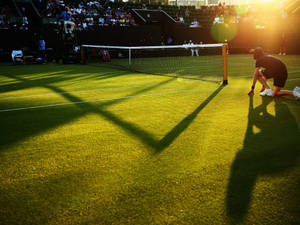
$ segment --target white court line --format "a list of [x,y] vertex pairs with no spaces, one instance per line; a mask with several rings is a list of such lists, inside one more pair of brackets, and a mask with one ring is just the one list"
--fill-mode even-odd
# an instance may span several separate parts
[[[27,107],[17,108],[4,109],[0,109],[0,113],[3,112],[19,111],[24,110],[31,109],[46,108],[60,106],[68,105],[81,104],[94,102],[107,101],[123,99],[126,99],[138,97],[144,97],[160,95],[172,94],[190,92],[196,91],[194,90],[189,89],[187,90],[178,91],[166,92],[156,93],[145,95],[137,95],[121,97],[113,98],[98,99],[89,101],[81,101],[75,102],[61,103],[45,105]],[[24,96],[13,96],[4,98],[0,98],[0,99],[19,98],[23,98],[36,96],[40,96],[56,94],[66,94],[76,92],[88,92],[100,90],[109,90],[116,89],[129,88],[144,87],[148,87],[146,86],[130,86],[126,87],[127,86],[123,87],[101,88],[97,89],[83,90],[68,92],[49,93],[45,94],[41,94]],[[248,84],[239,84],[235,85],[228,85],[225,87],[237,87],[248,86]],[[291,78],[293,79],[289,79],[286,81],[300,80],[300,78]],[[213,89],[211,88],[200,88],[203,89]]]
[[300,78],[290,78],[292,79],[287,79],[287,81],[289,81],[300,80]]
[[234,76],[231,78],[240,78],[253,77],[253,75],[245,75],[241,76]]
[[19,111],[24,110],[33,109],[46,108],[59,106],[72,105],[90,103],[99,102],[103,101],[107,101],[116,100],[133,98],[140,97],[145,97],[162,95],[171,94],[175,94],[188,92],[192,92],[196,90],[194,90],[188,89],[190,90],[186,90],[167,92],[156,93],[144,95],[138,95],[119,97],[113,98],[109,98],[99,99],[88,101],[83,101],[73,102],[61,103],[45,105],[33,106],[30,107],[14,108],[0,110],[0,113],[3,112]]
[[0,100],[13,99],[25,98],[36,97],[46,96],[60,94],[62,95],[72,93],[79,93],[90,92],[97,91],[108,90],[125,89],[137,88],[142,87],[147,87],[151,85],[141,85],[139,86],[129,86],[117,87],[103,88],[93,89],[83,90],[79,90],[67,92],[68,91],[62,92],[49,93],[37,94],[32,95],[16,96],[12,96],[0,98]]
[[296,71],[292,71],[288,72],[289,74],[292,73],[300,73],[300,70],[294,70]]
[[[71,93],[80,93],[91,92],[108,90],[127,89],[144,87],[152,86],[150,85],[140,85],[138,86],[126,86],[116,87],[102,88],[94,89],[80,90],[60,92],[50,93],[36,94],[32,95],[16,96],[12,96],[0,98],[0,100],[14,99],[18,99],[34,97],[39,97],[44,96],[55,95],[59,94],[63,95]],[[248,86],[248,84],[246,84],[230,85],[230,84],[226,86],[229,87],[235,87]],[[300,80],[300,78],[291,78],[286,80],[289,81]],[[231,77],[234,78],[251,77],[251,75],[248,75],[246,76]],[[203,89],[207,89],[209,88],[205,88]],[[188,81],[190,81],[189,79]]]

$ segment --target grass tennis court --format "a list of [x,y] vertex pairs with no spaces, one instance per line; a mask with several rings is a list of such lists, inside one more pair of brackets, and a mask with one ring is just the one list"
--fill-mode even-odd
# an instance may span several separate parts
[[[259,84],[253,97],[248,97],[254,68],[254,61],[251,55],[229,55],[229,85],[223,86],[210,82],[134,73],[114,69],[84,65],[61,65],[55,64],[14,66],[6,64],[0,64],[0,224],[183,224],[300,224],[300,102],[291,97],[273,98],[259,96]],[[281,56],[289,71],[289,79],[286,84],[286,90],[300,85],[300,56]]]

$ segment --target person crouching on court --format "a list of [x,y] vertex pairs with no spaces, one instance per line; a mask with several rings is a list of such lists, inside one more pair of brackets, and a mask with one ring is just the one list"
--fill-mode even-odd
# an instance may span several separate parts
[[[258,80],[263,86],[260,92],[260,96],[275,96],[292,95],[299,99],[300,99],[300,87],[295,87],[294,91],[285,90],[281,90],[284,86],[288,76],[286,65],[279,59],[273,56],[264,53],[263,49],[260,46],[253,51],[253,57],[256,61],[256,68],[254,74],[252,86],[250,92],[247,94],[252,95],[254,94],[255,85]],[[267,83],[267,79],[271,79],[269,78],[273,78],[274,83],[273,84],[273,91]]]

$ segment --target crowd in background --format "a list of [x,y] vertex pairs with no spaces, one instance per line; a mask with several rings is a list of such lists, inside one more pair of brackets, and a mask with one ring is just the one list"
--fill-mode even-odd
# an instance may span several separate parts
[[109,1],[104,2],[94,1],[89,1],[81,2],[74,4],[68,4],[61,0],[50,0],[47,5],[46,8],[45,16],[49,18],[55,18],[58,20],[71,21],[75,23],[75,30],[94,30],[99,27],[108,26],[137,26],[136,22],[130,12],[127,11],[123,8],[113,8],[109,6]]
[[[104,26],[136,26],[138,25],[133,16],[130,7],[124,7],[129,3],[115,4],[109,0],[79,0],[75,1],[61,0],[49,0],[42,6],[38,7],[43,18],[50,19],[54,19],[57,23],[60,21],[72,21],[75,25],[75,30],[94,30]],[[178,22],[186,25],[192,28],[203,27],[209,26],[212,22],[222,22],[222,17],[229,16],[237,23],[246,21],[250,21],[257,24],[267,22],[259,18],[260,13],[256,8],[248,6],[242,9],[243,14],[239,13],[234,6],[220,3],[218,5],[208,6],[202,6],[199,10],[191,6],[183,6],[179,7],[175,6],[136,4],[130,6],[134,8],[147,9],[153,9],[164,10],[168,13]],[[0,11],[0,29],[9,29],[28,30],[30,26],[28,19],[24,14],[23,17],[11,17],[10,14],[9,9],[2,7]],[[171,7],[173,11],[168,11]],[[282,16],[287,16],[283,12]]]
[[5,10],[5,8],[1,8],[0,11],[0,29],[8,29],[8,23],[7,16]]
[[[1,8],[0,9],[0,29],[20,30],[29,30],[29,23],[28,18],[24,15],[21,17],[14,17],[10,18],[11,13],[8,7],[3,7]],[[23,8],[22,10],[24,10]]]

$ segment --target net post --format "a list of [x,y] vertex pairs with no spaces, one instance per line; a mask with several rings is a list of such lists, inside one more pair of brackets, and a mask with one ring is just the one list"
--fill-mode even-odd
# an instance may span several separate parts
[[81,54],[81,64],[85,64],[86,62],[84,50],[84,48],[81,44],[80,48]]
[[222,47],[223,64],[223,85],[227,85],[228,83],[228,56],[227,52],[228,48],[228,44],[226,43],[224,43]]
[[131,65],[131,49],[129,47],[129,65]]

